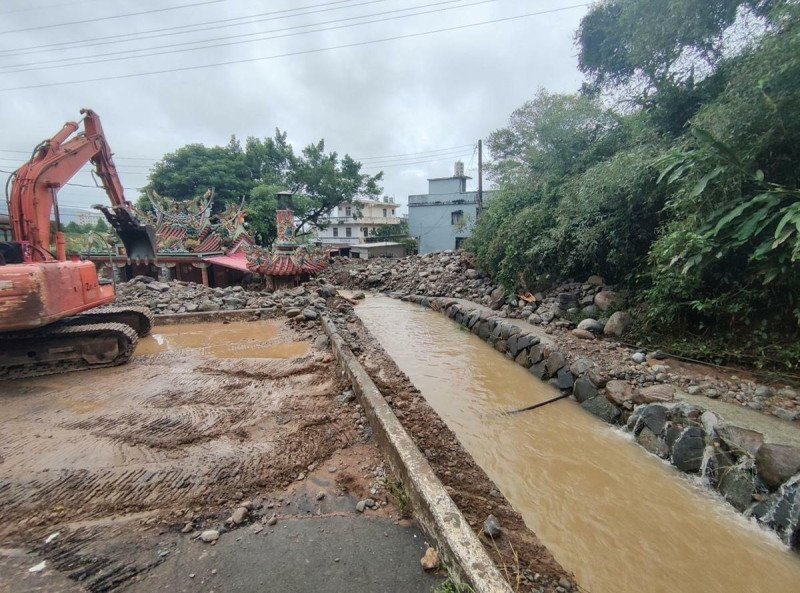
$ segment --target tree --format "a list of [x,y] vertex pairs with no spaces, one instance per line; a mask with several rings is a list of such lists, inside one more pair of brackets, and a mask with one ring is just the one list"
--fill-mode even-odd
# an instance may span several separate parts
[[253,188],[254,182],[245,163],[244,154],[236,149],[236,141],[234,136],[227,147],[207,147],[201,144],[190,144],[164,156],[162,160],[155,164],[148,183],[143,190],[139,204],[147,205],[146,190],[155,190],[158,194],[180,201],[191,199],[214,187],[217,198],[214,207],[214,212],[221,212],[228,204],[237,202]]
[[103,233],[108,232],[109,228],[105,220],[99,217],[92,229],[97,232]]
[[766,17],[783,0],[648,0],[604,0],[594,5],[583,19],[576,35],[579,51],[579,68],[590,77],[591,84],[600,87],[639,86],[643,98],[655,91],[667,89],[672,86],[691,86],[696,77],[711,73],[724,58],[726,45],[732,38],[727,33],[744,11],[759,17]]
[[[157,164],[137,204],[141,208],[149,208],[146,190],[155,190],[158,194],[181,201],[191,199],[214,186],[217,197],[213,210],[220,213],[227,204],[239,202],[244,195],[250,198],[248,224],[262,243],[267,243],[275,237],[275,210],[279,208],[293,209],[296,214],[298,236],[310,233],[312,227],[322,228],[326,223],[325,219],[339,203],[360,198],[374,198],[383,191],[379,184],[383,174],[371,175],[361,173],[361,164],[347,155],[340,159],[336,152],[326,153],[324,140],[308,145],[298,156],[287,140],[287,133],[276,128],[273,138],[248,137],[244,145],[233,135],[226,147],[206,147],[201,144],[190,144],[168,154]],[[275,193],[286,189],[293,194],[281,204],[276,203]]]

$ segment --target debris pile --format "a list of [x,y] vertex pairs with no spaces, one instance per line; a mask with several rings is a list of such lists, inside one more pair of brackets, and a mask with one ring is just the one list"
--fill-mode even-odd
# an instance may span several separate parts
[[289,290],[272,292],[264,289],[246,289],[241,286],[232,286],[225,288],[210,288],[199,284],[179,281],[159,282],[147,276],[138,276],[130,281],[117,286],[117,304],[146,306],[155,314],[170,314],[244,309],[267,309],[276,308],[286,311],[289,316],[294,316],[288,311],[301,311],[325,303],[325,299],[335,295],[333,287],[309,285],[295,288]]

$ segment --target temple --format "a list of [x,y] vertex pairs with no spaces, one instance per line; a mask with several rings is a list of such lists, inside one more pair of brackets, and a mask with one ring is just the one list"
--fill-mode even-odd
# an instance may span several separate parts
[[265,277],[267,288],[274,290],[293,288],[301,284],[324,269],[327,265],[327,261],[321,252],[297,244],[295,239],[294,214],[291,210],[278,210],[276,214],[277,230],[277,237],[272,251],[265,250],[254,247],[247,251],[248,269]]
[[163,281],[176,280],[199,283],[211,287],[224,287],[240,283],[245,275],[252,273],[248,268],[245,251],[254,247],[255,243],[245,229],[246,210],[244,200],[239,205],[230,205],[220,214],[211,214],[214,201],[214,191],[210,190],[202,196],[181,202],[162,197],[153,191],[148,194],[153,211],[138,211],[138,215],[156,230],[157,258],[156,263],[132,260],[126,256],[123,249],[110,244],[101,248],[91,247],[80,255],[94,262],[98,268],[98,272],[107,276],[112,272],[118,281],[126,281],[138,275],[149,276]]

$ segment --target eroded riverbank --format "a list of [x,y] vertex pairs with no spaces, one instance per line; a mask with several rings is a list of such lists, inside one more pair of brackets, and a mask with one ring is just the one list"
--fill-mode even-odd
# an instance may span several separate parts
[[653,456],[625,442],[626,437],[567,401],[509,419],[497,413],[547,399],[554,393],[531,377],[526,371],[437,313],[387,298],[375,298],[355,308],[357,314],[499,488],[566,569],[574,571],[578,582],[590,591],[790,591],[800,582],[800,561],[771,535],[756,527],[712,495],[703,491]]

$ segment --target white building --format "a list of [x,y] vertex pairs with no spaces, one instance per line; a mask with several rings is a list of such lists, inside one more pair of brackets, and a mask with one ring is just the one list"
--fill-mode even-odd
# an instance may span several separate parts
[[325,228],[319,229],[316,242],[325,245],[354,245],[366,242],[365,239],[373,234],[373,230],[388,225],[396,225],[400,223],[400,219],[397,215],[396,211],[399,206],[392,198],[385,197],[380,200],[356,200],[339,204],[326,220],[329,224]]
[[77,216],[79,225],[96,225],[99,220],[104,219],[103,215],[99,212],[92,210],[79,210]]

